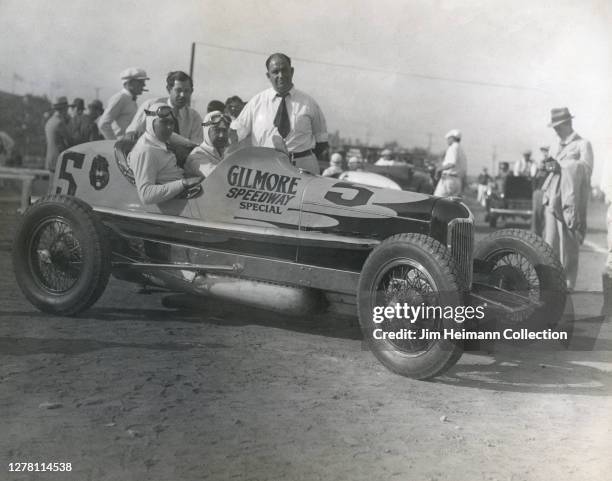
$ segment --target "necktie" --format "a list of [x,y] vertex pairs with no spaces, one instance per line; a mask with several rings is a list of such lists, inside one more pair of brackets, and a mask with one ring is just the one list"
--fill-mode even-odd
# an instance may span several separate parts
[[280,94],[276,93],[276,97],[280,97],[281,99],[277,112],[275,116],[273,124],[278,130],[283,139],[285,139],[289,133],[291,129],[286,103],[286,98],[290,93]]
[[171,112],[171,117],[174,121],[174,125],[173,130],[175,133],[180,135],[179,124],[178,116],[179,112],[178,108],[173,108]]

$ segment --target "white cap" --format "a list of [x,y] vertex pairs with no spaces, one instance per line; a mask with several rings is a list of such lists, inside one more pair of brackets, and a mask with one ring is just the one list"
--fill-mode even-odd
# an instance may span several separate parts
[[445,138],[449,139],[447,138],[453,137],[460,140],[462,135],[460,130],[456,129],[451,129],[445,136]]
[[349,157],[348,164],[353,164],[362,163],[362,160],[356,156]]
[[146,71],[143,69],[131,67],[132,68],[128,68],[121,72],[120,76],[121,80],[125,81],[133,79],[145,80],[149,80]]
[[342,156],[341,154],[336,152],[332,154],[330,160],[330,164],[341,164],[342,162]]

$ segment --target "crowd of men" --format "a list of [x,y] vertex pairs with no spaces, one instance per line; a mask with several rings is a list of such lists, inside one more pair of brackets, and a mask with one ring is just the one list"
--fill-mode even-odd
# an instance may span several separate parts
[[[64,96],[53,103],[53,112],[46,125],[47,146],[46,167],[53,172],[58,154],[68,146],[99,139],[131,139],[137,143],[128,155],[128,162],[134,173],[140,198],[144,204],[161,202],[197,185],[223,158],[227,151],[245,145],[271,147],[286,153],[294,165],[312,173],[319,173],[319,161],[329,149],[327,128],[324,114],[315,100],[293,85],[294,69],[288,56],[282,53],[274,53],[265,61],[266,75],[272,86],[253,97],[246,104],[237,96],[230,97],[225,103],[218,100],[209,101],[204,119],[190,104],[194,81],[183,71],[171,71],[166,78],[167,97],[148,99],[139,106],[135,100],[145,91],[146,82],[149,78],[143,69],[129,68],[121,73],[122,89],[109,98],[105,110],[99,101],[90,102],[86,113],[83,99],[76,98],[70,105]],[[527,150],[511,170],[508,164],[502,166],[499,176],[502,180],[509,175],[533,177],[535,186],[533,230],[551,244],[568,272],[568,288],[574,288],[578,262],[578,249],[586,233],[586,218],[593,161],[592,145],[573,131],[572,116],[567,108],[552,109],[550,125],[561,140],[556,148],[541,147],[543,158],[539,164],[531,160],[531,153]],[[466,185],[467,159],[461,145],[462,132],[454,128],[445,135],[448,146],[438,172],[434,195],[445,197],[461,195]],[[338,152],[330,156],[330,167],[323,172],[323,176],[338,176],[344,169],[344,160]],[[388,166],[397,164],[391,151],[386,148],[375,165]],[[485,185],[491,180],[486,168],[479,177],[479,201],[483,198]],[[353,156],[348,159],[348,170],[361,170],[364,165],[363,159]],[[612,249],[609,263],[612,268]]]

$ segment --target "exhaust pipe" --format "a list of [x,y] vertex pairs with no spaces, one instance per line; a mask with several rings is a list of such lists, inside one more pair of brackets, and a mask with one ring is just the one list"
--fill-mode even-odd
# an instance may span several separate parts
[[303,287],[297,287],[236,277],[213,274],[197,274],[193,271],[170,271],[156,270],[142,274],[154,285],[174,290],[187,292],[194,295],[220,299],[261,309],[293,315],[306,315],[319,313],[328,306],[324,296],[320,290]]

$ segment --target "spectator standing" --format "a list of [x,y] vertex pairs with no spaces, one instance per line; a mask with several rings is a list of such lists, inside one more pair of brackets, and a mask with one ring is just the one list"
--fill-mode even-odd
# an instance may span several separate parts
[[444,197],[461,195],[463,188],[463,183],[466,173],[467,159],[460,145],[462,135],[459,130],[453,129],[447,133],[445,137],[448,145],[441,168],[441,177],[436,187],[434,194],[436,196]]
[[225,105],[222,101],[218,100],[211,100],[207,105],[207,113],[215,112],[217,111],[221,111],[221,112],[225,111]]
[[607,283],[604,280],[604,297],[610,289],[612,282],[611,280],[612,276],[612,164],[608,163],[606,164],[604,181],[601,186],[604,192],[607,205],[607,214],[606,218],[607,228],[607,243],[608,251],[606,264],[605,275],[608,279]]
[[0,166],[6,166],[10,164],[11,159],[13,155],[15,144],[14,140],[4,131],[0,131]]
[[538,163],[534,162],[535,170],[535,175],[533,176],[532,215],[532,221],[531,230],[537,235],[541,237],[543,236],[544,229],[545,215],[543,203],[543,194],[542,187],[545,180],[548,175],[546,168],[546,161],[549,156],[549,146],[541,146],[540,150],[542,154],[542,158]]
[[114,139],[121,138],[125,135],[126,129],[134,117],[138,109],[136,101],[137,97],[145,91],[146,80],[150,80],[145,71],[145,70],[137,68],[128,68],[121,73],[120,77],[123,83],[123,89],[112,96],[108,100],[106,109],[98,121],[99,130],[106,139]]
[[245,104],[239,96],[235,95],[228,98],[225,103],[225,113],[228,114],[234,121],[238,117],[244,107]]
[[550,127],[553,127],[560,140],[559,146],[547,162],[549,173],[543,185],[543,203],[545,207],[545,220],[544,237],[559,257],[567,273],[567,288],[574,290],[577,274],[579,257],[579,247],[586,235],[587,219],[587,207],[590,190],[590,179],[593,163],[593,153],[590,143],[573,131],[572,116],[566,107],[552,109]]
[[348,170],[351,171],[364,171],[364,162],[362,158],[355,156],[353,156],[349,158],[348,163]]
[[52,106],[53,112],[45,124],[46,148],[45,165],[45,169],[54,172],[59,154],[64,150],[70,146],[70,139],[68,127],[69,118],[68,115],[68,102],[66,96],[61,96],[56,99]]
[[330,162],[330,166],[323,171],[322,176],[327,177],[336,177],[344,171],[342,166],[343,160],[341,153],[336,152],[331,155]]
[[191,96],[193,92],[193,82],[189,75],[181,71],[169,72],[166,79],[166,89],[169,95],[161,98],[146,100],[139,108],[133,119],[126,129],[126,135],[135,138],[143,134],[145,130],[146,120],[146,111],[151,109],[152,104],[163,103],[171,107],[175,122],[175,129],[169,141],[170,145],[179,145],[192,146],[200,144],[203,140],[202,125],[202,118],[196,110],[190,107]]
[[[14,140],[4,131],[0,131],[0,166],[9,166],[12,162],[12,160],[15,144]],[[4,187],[6,182],[2,179],[0,179],[0,187]]]
[[73,103],[69,105],[69,116],[72,118],[83,115],[85,108],[84,100],[81,98],[76,97],[78,98],[74,98]]
[[252,145],[284,149],[294,165],[312,173],[319,173],[318,160],[328,148],[328,136],[325,118],[320,108],[314,99],[294,86],[293,81],[294,69],[288,56],[282,53],[273,53],[266,61],[267,77],[273,87],[256,95],[247,103],[239,116],[232,124],[232,129],[236,131],[238,140],[242,140],[251,134]]
[[83,98],[75,98],[70,106],[70,117],[68,123],[68,129],[70,137],[70,145],[75,145],[87,142],[84,131],[87,120],[84,113],[85,105]]
[[381,157],[376,161],[374,165],[379,166],[390,166],[397,165],[395,160],[393,158],[393,153],[390,149],[386,148],[381,153]]
[[486,198],[486,194],[491,177],[488,173],[488,169],[485,167],[479,175],[478,178],[478,183],[477,200],[481,205],[485,206]]
[[522,158],[515,162],[513,168],[513,172],[514,176],[532,176],[532,170],[533,162],[531,158],[532,151],[526,149],[522,154]]

